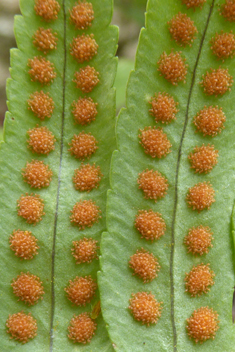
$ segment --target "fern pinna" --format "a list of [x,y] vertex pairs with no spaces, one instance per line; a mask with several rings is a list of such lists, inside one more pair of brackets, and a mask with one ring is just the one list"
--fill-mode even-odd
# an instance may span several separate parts
[[1,287],[1,351],[61,351],[74,350],[74,342],[79,345],[79,350],[111,351],[112,347],[100,312],[96,277],[101,233],[105,228],[106,191],[109,186],[109,163],[114,144],[115,104],[115,94],[112,88],[116,69],[115,53],[117,44],[117,29],[110,25],[112,13],[112,0],[99,1],[47,0],[21,0],[22,15],[15,18],[15,31],[18,48],[11,51],[11,77],[7,85],[9,111],[6,115],[4,134],[5,141],[1,146],[1,180],[0,184],[1,202],[1,252],[2,264]]
[[118,150],[114,152],[111,167],[111,188],[107,202],[107,224],[108,232],[103,234],[101,249],[101,271],[99,278],[102,306],[109,333],[117,351],[219,351],[231,352],[234,348],[234,327],[232,323],[232,301],[234,278],[232,234],[230,226],[234,197],[235,178],[234,173],[235,148],[234,139],[234,81],[235,69],[233,56],[235,51],[234,24],[235,2],[230,0],[148,0],[145,29],[141,31],[135,66],[135,70],[131,73],[127,89],[126,108],[121,111],[117,125],[117,136]]

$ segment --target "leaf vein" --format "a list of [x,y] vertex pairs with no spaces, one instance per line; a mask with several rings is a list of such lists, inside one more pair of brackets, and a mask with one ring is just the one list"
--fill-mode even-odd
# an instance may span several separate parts
[[50,333],[50,352],[54,351],[53,350],[53,336],[54,338],[53,329],[54,320],[55,302],[55,290],[54,286],[55,266],[55,248],[56,244],[57,226],[58,212],[60,192],[61,180],[62,164],[63,150],[64,146],[63,141],[64,134],[65,112],[65,103],[66,69],[67,60],[66,39],[66,17],[65,4],[65,0],[63,0],[62,7],[63,11],[64,29],[64,39],[63,43],[64,47],[64,59],[63,76],[62,99],[62,114],[61,118],[62,118],[61,130],[60,153],[60,158],[58,178],[58,184],[56,202],[56,206],[54,220],[53,242],[52,244],[51,267],[51,310]]

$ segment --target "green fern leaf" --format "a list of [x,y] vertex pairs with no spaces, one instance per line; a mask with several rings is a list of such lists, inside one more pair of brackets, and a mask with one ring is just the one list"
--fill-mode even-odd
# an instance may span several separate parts
[[[234,29],[232,13],[226,13],[225,0],[195,1],[164,1],[149,0],[146,17],[146,28],[141,31],[134,70],[131,74],[127,88],[127,108],[122,110],[119,116],[117,127],[118,150],[114,152],[112,161],[111,184],[107,204],[107,224],[108,232],[103,234],[102,242],[100,284],[102,308],[108,331],[117,351],[175,351],[232,351],[234,347],[234,326],[232,322],[232,300],[234,281],[234,257],[230,224],[234,198],[235,179],[234,174],[235,147],[234,142],[234,84],[225,94],[223,89],[231,84],[228,74],[235,78],[234,59],[226,43],[223,50],[229,57],[222,60],[221,45],[216,36]],[[205,155],[196,157],[196,165],[192,169],[188,156],[203,145],[218,151],[218,163],[216,166],[216,156],[210,151],[211,162]],[[192,244],[192,240],[183,240],[192,231],[195,238],[205,231],[207,243],[204,248]],[[191,19],[187,34],[182,22],[172,25],[172,19],[179,13],[184,14]],[[198,314],[203,316],[194,323],[190,318],[202,306],[213,310],[201,309]],[[227,80],[226,84],[218,83],[218,71]],[[187,8],[185,4],[201,4],[201,8]],[[205,106],[213,109],[203,120]],[[216,75],[217,83],[212,82],[210,73]],[[213,233],[213,248],[209,247],[211,234]],[[158,260],[160,271],[153,260],[153,256]],[[197,34],[192,29],[192,20],[197,29]],[[196,130],[194,119],[197,115],[196,125],[202,132]],[[203,282],[203,271],[208,278]],[[218,112],[221,108],[226,119]],[[162,303],[161,310],[155,300]],[[184,64],[188,65],[186,77]],[[220,116],[216,121],[216,110]],[[184,241],[188,242],[189,253]],[[211,318],[211,326],[206,322]],[[174,105],[171,96],[178,105]],[[169,153],[169,141],[172,145]],[[148,292],[134,296],[139,292]],[[209,82],[205,84],[205,76]],[[166,226],[165,234],[163,220]]]
[[[91,284],[90,276],[96,282],[96,274],[99,267],[95,247],[99,246],[100,235],[105,228],[106,192],[109,187],[109,175],[110,159],[115,143],[114,131],[115,119],[115,92],[112,87],[115,77],[117,62],[114,57],[117,44],[117,29],[110,25],[112,14],[112,1],[104,0],[101,7],[99,0],[89,0],[89,9],[85,11],[85,18],[72,12],[73,6],[84,7],[88,2],[65,0],[59,1],[59,13],[56,1],[22,0],[21,5],[22,16],[15,17],[15,31],[18,48],[11,51],[11,78],[8,82],[7,89],[9,111],[6,116],[4,132],[5,141],[1,144],[0,163],[1,254],[2,262],[1,287],[1,351],[65,351],[69,350],[96,351],[109,351],[113,350],[98,308],[99,293]],[[97,326],[94,337],[92,337],[93,325],[88,329],[88,338],[82,333],[67,331],[72,317],[85,312],[90,313]],[[66,294],[65,289],[77,277],[88,277],[88,298],[77,298],[71,292]],[[30,232],[38,240],[37,244],[28,244],[31,252],[39,247],[38,254],[28,261],[27,247],[29,239],[12,237],[26,232]],[[31,341],[29,319],[13,315],[23,311],[26,314],[30,313],[37,322],[37,336]],[[85,238],[92,239],[90,243],[91,249],[82,249],[81,255],[74,250],[73,241],[79,241]],[[78,215],[71,212],[77,202],[86,211],[91,210],[91,217],[78,210]],[[33,160],[38,160],[37,167],[41,170],[38,175],[34,167],[33,172],[27,165]],[[80,173],[76,180],[78,190],[73,183],[74,169],[79,169]],[[24,280],[29,280],[29,286],[33,291],[27,296]],[[48,67],[41,65],[42,60],[50,60],[51,73]],[[77,147],[78,153],[71,144],[73,139],[82,143]],[[53,140],[45,128],[52,132],[56,140],[52,151]],[[82,75],[80,71],[88,66],[95,68],[87,71]],[[42,165],[48,165],[53,174],[51,182],[47,167]],[[92,180],[87,184],[84,168]],[[74,38],[77,38],[78,45],[73,48]],[[31,337],[35,336],[35,329],[32,325]],[[39,280],[42,282],[44,293],[41,301],[42,291]],[[50,183],[49,187],[35,188],[30,186],[45,186]],[[76,259],[72,254],[71,247],[77,254]],[[40,198],[45,204],[42,212]],[[29,272],[31,277],[20,276]],[[24,332],[24,323],[29,332]],[[91,342],[87,344],[79,343],[86,342],[91,338]],[[93,170],[94,176],[90,175],[89,170]],[[81,134],[87,136],[81,141]],[[18,324],[23,324],[20,332]],[[79,290],[84,294],[83,287]],[[89,209],[83,204],[90,205]],[[31,141],[31,148],[27,141]],[[90,169],[84,167],[89,164]],[[11,249],[9,241],[11,235]],[[91,263],[84,262],[91,259]],[[78,343],[74,345],[74,338]]]

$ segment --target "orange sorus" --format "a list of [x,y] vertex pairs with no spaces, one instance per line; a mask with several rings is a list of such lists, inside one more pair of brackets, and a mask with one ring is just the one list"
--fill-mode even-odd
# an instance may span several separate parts
[[185,278],[185,282],[186,292],[188,292],[193,297],[203,295],[201,294],[206,293],[210,290],[210,286],[214,285],[214,281],[213,279],[215,275],[213,271],[210,269],[209,264],[205,265],[204,264],[200,264],[196,266],[193,266],[192,270],[188,273],[187,272]]
[[135,225],[136,229],[140,232],[141,236],[141,238],[146,238],[144,239],[152,241],[158,239],[165,234],[166,229],[166,225],[164,220],[163,219],[161,214],[150,209],[151,210],[139,210],[138,214],[136,216],[135,221]]
[[37,92],[36,90],[36,92],[30,95],[30,99],[28,101],[29,108],[34,114],[37,117],[41,120],[43,120],[47,117],[48,118],[50,118],[53,112],[54,108],[54,102],[52,98],[50,97],[49,93],[44,93],[43,91]]
[[86,191],[88,192],[95,188],[98,188],[102,175],[103,176],[100,171],[100,167],[98,166],[88,164],[84,165],[83,162],[80,167],[80,168],[75,170],[73,180],[75,188],[80,191]]
[[71,48],[70,52],[73,57],[80,63],[82,63],[86,61],[90,61],[97,53],[98,47],[98,45],[95,40],[93,34],[87,35],[83,34],[78,36],[74,38],[72,44],[70,44]]
[[82,130],[78,135],[74,135],[70,145],[71,147],[69,150],[71,154],[72,155],[81,160],[84,160],[85,158],[89,158],[94,154],[98,147],[97,146],[98,142],[95,138],[90,132],[86,134]]
[[75,4],[75,5],[70,12],[70,19],[77,29],[86,29],[90,27],[94,18],[94,13],[92,4],[88,2],[79,0],[77,4]]
[[178,52],[174,53],[173,51],[168,55],[165,53],[167,52],[163,52],[158,63],[158,71],[160,71],[160,75],[161,75],[168,81],[174,85],[178,85],[178,83],[182,81],[186,83],[187,68],[188,64],[185,64],[186,59],[182,58],[181,56],[181,52]]
[[36,48],[40,51],[41,51],[45,54],[47,54],[47,52],[53,50],[57,48],[57,44],[58,38],[56,37],[56,33],[53,33],[51,29],[45,29],[41,27],[34,33],[33,39],[33,43]]
[[97,288],[97,284],[95,282],[91,277],[92,276],[79,277],[77,276],[73,281],[71,280],[69,281],[69,285],[64,289],[67,294],[68,299],[74,304],[78,306],[83,306],[90,302],[94,296]]
[[137,181],[139,185],[139,187],[144,193],[145,198],[148,199],[152,199],[156,201],[164,197],[165,197],[167,189],[168,189],[168,182],[167,180],[160,172],[146,169],[146,170],[139,174],[139,176]]
[[86,227],[90,227],[94,225],[93,224],[99,220],[101,211],[94,201],[90,200],[80,200],[80,201],[76,203],[71,211],[72,215],[71,214],[70,219],[73,224],[78,226],[80,230],[82,230]]
[[42,220],[42,216],[45,215],[44,209],[44,205],[43,201],[40,197],[39,195],[35,194],[35,195],[26,193],[26,196],[22,195],[20,199],[17,202],[18,211],[18,215],[24,218],[29,224],[33,223],[34,224]]
[[162,128],[150,127],[145,127],[144,130],[140,130],[141,134],[140,133],[139,137],[141,140],[140,142],[144,149],[146,154],[150,155],[153,158],[158,157],[156,158],[161,158],[166,156],[171,151],[170,149],[172,145],[168,139],[166,134],[164,133]]
[[219,328],[218,323],[219,323],[218,318],[218,314],[212,308],[206,307],[202,307],[193,311],[193,313],[189,319],[187,319],[187,324],[186,328],[188,332],[189,337],[194,339],[196,343],[200,342],[201,343],[209,339],[214,339],[216,332]]
[[16,279],[13,279],[13,283],[11,285],[13,288],[13,292],[19,299],[19,300],[29,304],[30,305],[37,303],[40,298],[43,299],[42,295],[45,293],[43,289],[42,283],[38,277],[29,273],[30,272],[24,273],[23,272],[19,275],[18,275]]
[[211,42],[210,42],[212,46],[211,47],[212,51],[218,58],[223,60],[230,57],[233,57],[235,52],[235,39],[234,35],[232,31],[229,33],[225,33],[221,30],[220,34],[216,33],[215,37],[212,38]]
[[169,30],[172,37],[178,44],[185,46],[186,45],[190,45],[191,47],[191,44],[195,38],[195,34],[198,32],[196,27],[195,26],[193,21],[187,15],[182,13],[179,13],[173,17],[171,21],[168,22]]
[[91,318],[87,312],[84,312],[77,316],[76,315],[71,319],[70,324],[68,327],[69,335],[68,333],[68,338],[75,342],[86,344],[86,343],[91,342],[91,340],[95,332],[97,324]]
[[56,73],[54,68],[54,64],[44,58],[39,56],[40,57],[34,57],[33,59],[29,59],[28,61],[28,65],[31,69],[28,71],[32,81],[36,81],[42,84],[43,85],[48,85],[53,82],[54,78],[56,77]]
[[18,341],[23,343],[23,344],[28,342],[29,340],[34,338],[37,334],[37,323],[35,319],[31,316],[31,313],[25,314],[24,312],[20,312],[9,316],[6,322],[7,332],[8,333],[10,334],[10,338]]
[[206,173],[210,172],[217,163],[218,155],[218,150],[215,150],[213,145],[208,144],[206,147],[204,144],[200,147],[196,146],[193,151],[188,157],[190,161],[191,165],[191,169],[192,168],[198,173]]
[[131,311],[135,320],[142,322],[142,324],[146,324],[147,325],[155,323],[156,324],[158,320],[161,316],[161,312],[162,308],[161,306],[162,302],[158,302],[155,298],[153,294],[145,292],[139,292],[135,294],[132,294],[132,298],[130,299],[130,303],[129,308]]
[[31,232],[29,231],[14,230],[9,240],[11,250],[14,251],[16,256],[22,259],[29,260],[27,259],[32,259],[37,253],[38,255],[37,249],[38,251],[39,247],[37,244],[37,239],[33,236]]
[[226,92],[230,90],[233,82],[232,76],[228,73],[228,69],[219,67],[218,69],[211,69],[211,71],[202,76],[203,80],[200,83],[203,88],[205,93],[208,95],[214,95],[216,96],[225,94]]
[[78,240],[80,241],[73,241],[73,248],[71,249],[73,257],[75,258],[76,262],[76,264],[86,263],[90,263],[94,259],[98,259],[97,252],[98,247],[97,246],[98,241],[95,240],[91,238],[87,239],[89,238],[83,237],[85,238]]
[[58,18],[58,14],[60,9],[60,7],[59,3],[55,0],[36,0],[34,8],[37,15],[41,16],[44,20],[49,22]]
[[200,212],[205,209],[209,209],[211,205],[215,202],[214,196],[215,192],[212,186],[209,182],[204,181],[195,185],[194,187],[190,188],[188,193],[186,199],[189,205],[194,210],[198,210],[196,211]]
[[179,110],[177,108],[178,102],[175,102],[172,96],[164,92],[162,93],[159,92],[157,95],[155,92],[155,96],[151,98],[150,102],[148,102],[152,105],[152,109],[148,111],[155,117],[155,121],[158,122],[166,123],[167,124],[171,122],[176,119],[176,114]]
[[140,249],[142,250],[137,250],[135,254],[130,257],[129,266],[133,269],[134,273],[133,275],[136,275],[142,279],[144,283],[152,281],[153,279],[157,277],[158,271],[160,270],[160,266],[156,257],[151,253],[150,253],[142,248]]
[[54,136],[48,128],[43,126],[38,128],[38,124],[36,127],[32,129],[27,132],[29,136],[28,145],[29,149],[38,154],[48,154],[53,150],[55,149],[54,144],[56,140],[55,140]]
[[48,165],[45,165],[43,161],[33,160],[29,163],[27,161],[26,167],[22,169],[22,174],[25,182],[27,182],[31,187],[36,188],[40,188],[49,186],[51,181],[52,175],[53,174]]
[[204,106],[204,108],[198,112],[196,116],[194,118],[193,122],[199,132],[200,131],[204,136],[208,135],[213,137],[220,133],[224,127],[224,122],[226,121],[226,117],[223,112],[222,108],[218,108],[218,106],[212,107],[214,106]]
[[98,104],[93,101],[90,97],[88,98],[85,97],[83,98],[80,97],[77,101],[73,101],[72,106],[72,113],[74,116],[76,124],[77,123],[81,125],[85,125],[89,124],[93,121],[94,121],[97,114],[97,106]]
[[99,82],[99,77],[98,79],[99,74],[100,73],[96,71],[95,68],[88,65],[87,67],[81,68],[74,74],[75,78],[73,81],[74,82],[75,82],[77,88],[81,89],[83,92],[87,93],[91,92],[94,88]]
[[184,243],[187,247],[189,253],[190,252],[195,255],[199,254],[202,255],[209,252],[209,248],[212,247],[212,243],[213,238],[212,236],[213,234],[211,230],[208,226],[199,225],[198,227],[189,229],[188,235],[184,238]]

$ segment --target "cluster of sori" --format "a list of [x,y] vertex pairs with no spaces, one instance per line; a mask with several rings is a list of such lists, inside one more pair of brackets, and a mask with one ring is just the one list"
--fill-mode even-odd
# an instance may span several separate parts
[[[188,320],[186,327],[189,337],[201,343],[211,338],[214,339],[216,332],[219,328],[218,313],[211,308],[207,306],[196,309]],[[216,137],[223,129],[226,118],[222,108],[217,106],[204,106],[204,108],[197,113],[193,120],[196,130],[204,136]],[[193,297],[199,296],[208,292],[210,288],[214,283],[215,274],[210,268],[210,264],[200,263],[192,268],[190,272],[185,274],[185,285],[186,291]],[[227,68],[220,67],[217,69],[211,69],[204,74],[200,83],[206,96],[221,96],[231,89],[233,80]],[[197,173],[207,174],[211,172],[214,167],[217,163],[219,153],[212,144],[205,145],[204,143],[200,146],[196,146],[188,157],[192,169]],[[198,255],[207,254],[212,246],[213,234],[209,226],[202,225],[189,229],[184,241],[189,253],[193,255]],[[190,208],[199,212],[204,210],[208,210],[215,201],[215,192],[212,185],[208,180],[197,184],[189,189],[186,199]],[[234,57],[235,49],[235,35],[231,32],[227,33],[222,31],[220,33],[216,33],[210,42],[212,52],[217,58],[223,62],[228,58]],[[234,1],[225,0],[227,1],[221,6],[220,13],[226,21],[235,22],[235,17],[234,15],[235,5]]]
[[[91,276],[79,277],[77,276],[74,280],[70,280],[68,285],[65,289],[68,299],[74,304],[78,306],[83,306],[90,302],[94,296],[97,288],[97,284]],[[69,332],[68,337],[75,342],[84,343],[90,342],[95,332],[97,324],[88,312],[85,312],[73,317],[68,328]],[[81,200],[74,205],[70,219],[73,224],[79,227],[80,230],[90,227],[99,220],[101,211],[93,200]],[[100,167],[94,164],[85,164],[82,162],[79,168],[74,171],[73,181],[75,189],[81,192],[89,192],[98,187],[102,177]],[[89,61],[97,54],[98,46],[93,34],[83,34],[74,38],[71,47],[70,53],[79,64]],[[72,112],[76,124],[83,126],[88,125],[94,121],[98,113],[97,108],[97,104],[90,96],[80,97],[80,98],[72,103]],[[69,150],[72,155],[82,161],[91,157],[97,150],[97,141],[91,133],[86,133],[82,130],[78,135],[74,135]],[[79,1],[70,12],[70,20],[77,30],[85,30],[92,26],[92,22],[94,19],[94,13],[92,4],[85,1]],[[88,263],[97,258],[97,241],[93,239],[84,237],[78,241],[73,242],[72,254],[75,259],[77,264],[84,263]],[[76,86],[83,94],[90,94],[99,82],[99,72],[93,67],[88,65],[80,68],[74,75],[74,82]]]
[[[187,321],[186,329],[189,337],[200,343],[214,337],[218,328],[218,313],[207,306],[194,311],[192,315]],[[161,306],[162,302],[158,302],[151,292],[139,292],[132,295],[129,307],[135,319],[145,324],[156,323],[161,315]],[[188,66],[180,51],[171,50],[170,54],[163,52],[157,64],[159,73],[163,77],[175,87],[180,81],[185,83],[186,79]],[[144,127],[139,134],[140,142],[146,154],[154,158],[165,158],[171,151],[171,144],[162,128],[158,127]],[[221,107],[215,106],[205,106],[195,116],[193,122],[198,132],[205,136],[215,137],[223,130],[226,117]],[[207,293],[214,282],[215,275],[208,264],[201,263],[193,267],[191,271],[185,275],[185,283],[186,291],[193,297]],[[135,220],[135,227],[147,241],[153,241],[158,239],[165,233],[166,225],[162,215],[151,210],[139,210]],[[157,201],[166,195],[168,188],[168,179],[158,171],[147,169],[140,173],[137,181],[146,199],[151,199]],[[198,31],[194,23],[186,13],[177,13],[168,23],[168,29],[173,40],[182,47],[191,46]],[[175,120],[179,105],[174,98],[166,92],[156,92],[149,102],[151,106],[150,113],[155,119],[156,123],[168,124]],[[211,69],[204,75],[200,83],[205,94],[217,96],[222,95],[229,91],[233,81],[231,76],[226,68],[219,67],[218,69]],[[217,163],[219,153],[212,144],[204,144],[195,147],[188,157],[192,169],[198,174],[209,174]],[[157,257],[142,248],[132,256],[129,263],[135,274],[142,278],[144,283],[148,282],[156,278],[160,268]],[[212,246],[213,234],[210,228],[204,224],[189,229],[184,241],[189,252],[194,256],[208,253]],[[209,209],[215,201],[215,192],[209,180],[197,184],[188,190],[186,201],[189,207],[198,212]],[[222,31],[214,36],[210,42],[212,52],[221,62],[234,56],[235,50],[235,37],[232,32],[226,33]],[[235,2],[226,0],[225,4],[220,7],[220,14],[228,21],[235,21]],[[192,8],[196,11],[202,9],[206,0],[181,0],[188,8]]]
[[[56,70],[54,64],[45,58],[47,53],[57,49],[58,35],[49,28],[40,27],[34,34],[32,43],[41,55],[28,60],[29,74],[32,82],[39,82],[42,87],[50,86],[56,78]],[[27,304],[33,305],[43,298],[44,288],[40,278],[28,272],[22,273],[12,281],[13,291],[16,297]],[[6,325],[10,337],[24,343],[35,337],[37,332],[37,322],[30,313],[20,312],[9,316]],[[65,289],[68,298],[74,305],[83,306],[90,302],[96,291],[97,285],[91,276],[77,277],[73,280],[69,280],[69,284]],[[40,189],[49,186],[53,176],[50,167],[42,161],[34,160],[28,162],[22,172],[23,179],[31,188]],[[38,241],[30,231],[14,230],[10,238],[10,247],[20,259],[31,260],[39,251]],[[37,225],[45,214],[44,209],[44,202],[40,195],[27,193],[18,199],[18,216],[22,217],[29,224]],[[70,221],[82,230],[93,225],[100,217],[100,210],[93,200],[84,200],[76,203],[71,211]],[[47,127],[38,125],[28,131],[29,138],[28,147],[32,153],[39,155],[47,155],[55,149],[55,137]],[[96,323],[86,311],[81,314],[73,317],[68,328],[68,337],[75,342],[86,343],[90,341],[96,329]],[[75,170],[73,180],[76,190],[88,192],[98,187],[102,176],[100,167],[93,164],[86,164],[82,162],[80,168]],[[49,92],[45,93],[43,89],[30,94],[28,101],[28,108],[39,120],[43,121],[52,117],[55,104]],[[70,54],[80,63],[90,61],[97,53],[98,46],[93,35],[82,34],[77,36],[71,44]],[[97,148],[97,142],[94,136],[89,133],[82,132],[73,137],[69,150],[72,155],[82,161],[91,157]],[[94,13],[92,4],[88,2],[79,0],[70,11],[69,18],[71,24],[78,30],[86,30],[91,26],[94,19]],[[73,102],[71,107],[75,122],[81,125],[88,125],[94,120],[97,114],[97,104],[89,96]],[[72,252],[77,264],[88,263],[97,258],[97,241],[91,238],[84,237],[78,241],[73,242]],[[94,68],[88,65],[75,72],[74,78],[75,86],[84,93],[90,93],[99,82],[99,74]],[[61,5],[55,0],[35,0],[34,10],[41,19],[46,24],[57,20]]]

